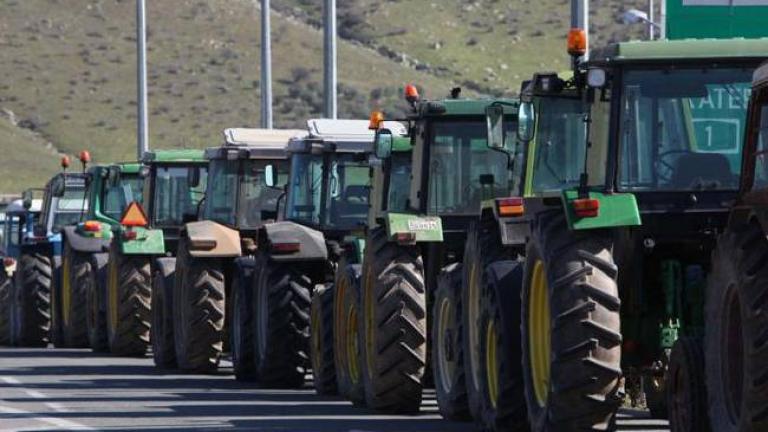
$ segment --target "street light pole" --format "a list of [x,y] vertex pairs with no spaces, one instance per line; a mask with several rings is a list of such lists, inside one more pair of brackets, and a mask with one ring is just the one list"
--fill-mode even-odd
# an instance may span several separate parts
[[147,70],[146,47],[146,9],[145,0],[137,0],[137,49],[138,53],[137,58],[137,104],[138,108],[137,117],[137,155],[139,161],[145,153],[149,150],[148,123],[147,106],[148,102],[147,97]]
[[336,43],[337,35],[336,0],[325,0],[324,13],[325,14],[324,21],[324,117],[333,119],[337,119],[337,47]]
[[581,59],[581,61],[587,61],[589,57],[589,4],[588,0],[571,0],[571,28],[581,29],[585,30],[587,42],[587,51]]
[[261,90],[261,124],[262,128],[273,129],[272,94],[272,77],[271,50],[270,5],[270,0],[261,0],[261,82],[260,86]]

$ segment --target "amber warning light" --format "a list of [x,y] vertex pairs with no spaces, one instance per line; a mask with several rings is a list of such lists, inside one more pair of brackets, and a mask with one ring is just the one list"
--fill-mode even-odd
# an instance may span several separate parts
[[587,50],[587,34],[585,29],[574,28],[569,31],[567,43],[568,47],[568,53],[573,56],[579,57],[585,55]]
[[384,115],[382,112],[378,111],[373,111],[370,116],[369,126],[369,130],[378,130],[381,126],[381,125],[384,121]]

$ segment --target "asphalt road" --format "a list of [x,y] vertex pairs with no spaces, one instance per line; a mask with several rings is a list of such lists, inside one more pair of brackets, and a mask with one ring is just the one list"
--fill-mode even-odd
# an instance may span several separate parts
[[[281,391],[258,389],[236,382],[231,375],[231,365],[225,362],[221,372],[215,375],[170,375],[161,373],[154,368],[150,358],[134,359],[94,355],[86,350],[61,350],[0,348],[0,431],[86,430],[134,431],[225,430],[320,432],[468,432],[473,430],[471,424],[446,422],[438,415],[434,394],[427,394],[421,416],[390,416],[378,415],[339,399],[318,397],[311,388],[293,391]],[[647,419],[644,412],[622,411],[620,424],[623,431],[667,431],[666,423]]]

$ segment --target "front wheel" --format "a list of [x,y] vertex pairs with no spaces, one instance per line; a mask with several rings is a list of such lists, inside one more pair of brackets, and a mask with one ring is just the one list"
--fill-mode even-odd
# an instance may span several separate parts
[[63,255],[60,303],[59,307],[62,312],[62,327],[64,342],[67,347],[78,348],[86,347],[89,343],[88,339],[87,312],[87,299],[88,291],[92,289],[91,284],[93,277],[93,269],[89,259],[89,255],[75,251],[69,243],[65,241]]
[[672,432],[706,432],[710,430],[707,412],[707,391],[705,386],[703,349],[700,341],[692,338],[683,337],[676,341],[672,350],[668,372],[667,392],[670,428]]
[[527,247],[522,304],[522,320],[523,374],[529,416],[533,431],[610,430],[615,427],[616,414],[621,399],[617,395],[621,373],[620,303],[616,280],[618,270],[612,259],[612,238],[603,231],[573,232],[569,230],[563,215],[558,211],[540,215],[532,228],[533,236]]
[[106,302],[105,298],[107,278],[105,274],[107,270],[108,254],[99,253],[93,255],[91,262],[92,269],[89,273],[90,277],[87,283],[86,299],[87,309],[87,317],[86,324],[89,344],[93,352],[100,353],[109,352],[109,347],[107,331]]
[[334,284],[322,284],[315,287],[311,302],[310,321],[311,347],[310,354],[313,373],[313,379],[316,392],[320,395],[338,395],[337,376],[335,365],[334,344]]
[[264,254],[257,262],[258,275],[254,279],[253,315],[255,322],[255,349],[256,373],[261,384],[271,387],[282,388],[294,388],[302,386],[310,363],[309,352],[310,313],[312,280],[295,264],[284,264],[273,262]]
[[7,274],[4,269],[0,269],[0,345],[11,345],[11,311],[12,279]]
[[150,346],[151,304],[151,287],[150,258],[143,256],[127,256],[122,254],[117,241],[112,241],[108,269],[108,277],[106,294],[107,314],[107,330],[110,352],[117,355],[126,356],[144,356]]
[[364,387],[362,373],[362,357],[360,327],[361,304],[360,299],[360,282],[361,268],[360,264],[348,265],[343,261],[339,266],[336,273],[335,297],[333,307],[333,323],[335,330],[334,356],[336,373],[336,380],[340,394],[357,405],[365,405]]
[[426,299],[423,262],[419,249],[412,246],[403,247],[389,242],[384,230],[376,229],[371,234],[367,243],[363,274],[363,301],[364,379],[366,402],[370,408],[385,412],[407,414],[416,413],[420,410],[426,361],[427,341],[426,328],[427,324]]
[[253,347],[254,339],[254,319],[251,306],[252,293],[251,276],[242,274],[245,270],[241,269],[237,275],[233,275],[232,290],[232,303],[230,309],[233,315],[230,321],[230,335],[232,360],[235,376],[238,381],[250,382],[256,380],[256,366]]
[[177,366],[174,341],[173,306],[173,291],[175,275],[175,261],[171,258],[162,258],[163,263],[157,263],[152,280],[151,314],[152,318],[151,329],[151,337],[153,360],[156,367],[162,369],[172,369]]

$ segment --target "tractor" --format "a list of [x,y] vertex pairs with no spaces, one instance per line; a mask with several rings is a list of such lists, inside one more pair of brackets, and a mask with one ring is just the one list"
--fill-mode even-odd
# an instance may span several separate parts
[[[756,70],[753,80],[752,100],[748,111],[739,195],[730,213],[725,230],[718,239],[716,248],[712,256],[712,266],[705,297],[706,308],[703,355],[705,371],[680,368],[678,373],[681,379],[706,376],[706,380],[692,382],[690,390],[681,401],[689,401],[690,415],[706,418],[708,413],[712,431],[753,431],[768,430],[768,394],[765,377],[768,360],[768,320],[765,313],[768,302],[767,284],[768,276],[765,260],[768,256],[766,197],[768,190],[768,161],[765,156],[768,143],[768,63]],[[692,346],[680,344],[671,356],[679,355],[681,365],[701,365],[702,349],[699,344]]]
[[[3,254],[3,268],[0,272],[0,345],[11,345],[12,340],[11,333],[11,308],[14,278],[14,274],[18,265],[18,260],[21,254],[21,247],[27,240],[27,233],[32,233],[35,222],[40,215],[42,200],[36,199],[28,203],[28,207],[25,207],[23,199],[19,199],[12,202],[5,210],[5,220],[2,244]],[[47,304],[43,304],[44,309]]]
[[[726,228],[730,203],[736,198],[741,168],[741,147],[751,75],[761,60],[768,55],[768,40],[682,40],[678,41],[616,43],[592,52],[588,62],[575,61],[574,76],[566,80],[553,73],[536,74],[520,107],[518,121],[521,138],[527,145],[523,208],[528,227],[523,276],[510,282],[509,290],[522,286],[520,335],[511,335],[510,345],[519,343],[522,350],[522,387],[531,426],[534,431],[609,430],[616,428],[616,411],[628,395],[633,402],[643,394],[653,417],[670,417],[674,430],[706,430],[706,416],[684,412],[687,404],[665,402],[703,394],[697,386],[703,381],[701,347],[705,319],[704,306],[706,280],[717,234]],[[569,34],[569,51],[575,58],[585,54],[585,34],[576,28]],[[501,146],[504,136],[496,133],[491,141]],[[489,125],[500,121],[489,115]]]
[[[151,342],[156,363],[161,356],[153,342],[166,329],[161,325],[153,329],[150,339],[150,326],[153,321],[153,314],[162,309],[164,289],[173,272],[173,253],[179,240],[180,231],[183,224],[196,218],[206,185],[207,164],[201,150],[158,150],[145,153],[142,159],[139,175],[143,180],[142,197],[129,203],[118,219],[120,223],[112,227],[113,238],[109,245],[106,269],[106,287],[103,301],[107,308],[104,321],[107,345],[112,354],[127,356],[144,356]],[[117,184],[128,184],[133,178],[132,173],[123,181],[121,172]]]
[[[283,199],[289,168],[286,151],[289,139],[306,131],[292,130],[229,129],[225,133],[225,145],[207,149],[204,154],[209,164],[209,180],[198,221],[183,225],[179,235],[178,252],[174,267],[179,270],[173,282],[164,286],[163,305],[154,316],[154,325],[161,324],[162,333],[154,333],[155,355],[162,353],[183,371],[211,372],[217,369],[227,338],[227,331],[232,316],[231,292],[241,292],[241,287],[249,287],[254,273],[254,256],[258,248],[258,231],[264,224],[277,218],[278,207]],[[241,340],[240,331],[249,331],[249,326],[233,326],[234,340]],[[236,365],[243,365],[244,355],[236,351]],[[244,375],[239,369],[237,375]]]
[[63,333],[58,339],[67,347],[81,347],[90,346],[95,353],[108,351],[106,328],[106,306],[104,302],[106,286],[106,269],[109,249],[113,235],[112,228],[118,226],[121,215],[129,203],[141,200],[142,180],[139,176],[139,163],[124,163],[112,165],[96,165],[88,169],[85,175],[87,204],[83,207],[79,222],[62,228],[62,284],[60,301],[52,306],[62,312],[52,326]]
[[[25,234],[19,248],[19,256],[11,292],[11,338],[14,345],[27,346],[46,346],[50,342],[61,346],[61,328],[56,326],[64,310],[52,306],[62,304],[62,232],[65,227],[79,221],[80,215],[87,204],[85,200],[85,189],[86,177],[85,173],[66,172],[70,162],[68,156],[64,156],[61,164],[64,171],[50,179],[43,190],[27,190],[23,195],[23,207],[29,211],[25,218],[26,227]],[[34,214],[35,195],[43,192],[39,217]],[[88,152],[84,151],[79,155],[84,171],[90,159]]]
[[265,224],[259,231],[254,275],[251,286],[238,286],[234,294],[234,316],[239,318],[232,326],[251,329],[239,331],[240,340],[233,340],[233,357],[235,369],[270,387],[298,387],[303,385],[311,357],[315,388],[321,394],[335,393],[336,387],[334,352],[334,294],[348,286],[335,279],[336,269],[358,264],[364,247],[362,241],[368,214],[369,176],[369,159],[372,154],[374,134],[366,120],[342,120],[314,119],[308,121],[308,131],[291,139],[288,145],[290,173],[283,212],[279,221]]
[[[461,89],[454,89],[451,99],[436,101],[420,100],[416,87],[408,85],[405,99],[411,104],[412,112],[404,121],[408,128],[406,137],[396,136],[385,128],[380,129],[376,141],[376,156],[382,160],[381,179],[375,180],[362,271],[359,322],[361,361],[359,365],[364,403],[373,409],[387,412],[410,413],[420,410],[423,386],[428,380],[428,322],[437,323],[444,313],[441,330],[431,327],[433,360],[436,364],[435,382],[443,414],[450,418],[466,418],[478,394],[473,383],[465,384],[464,334],[470,332],[464,324],[466,315],[460,301],[453,302],[451,307],[436,309],[435,298],[446,289],[454,300],[465,297],[470,278],[465,276],[466,263],[474,260],[478,245],[470,245],[467,227],[476,220],[482,200],[501,194],[508,187],[509,159],[505,154],[488,149],[485,110],[488,105],[500,101],[459,99]],[[431,307],[433,315],[427,318]]]

